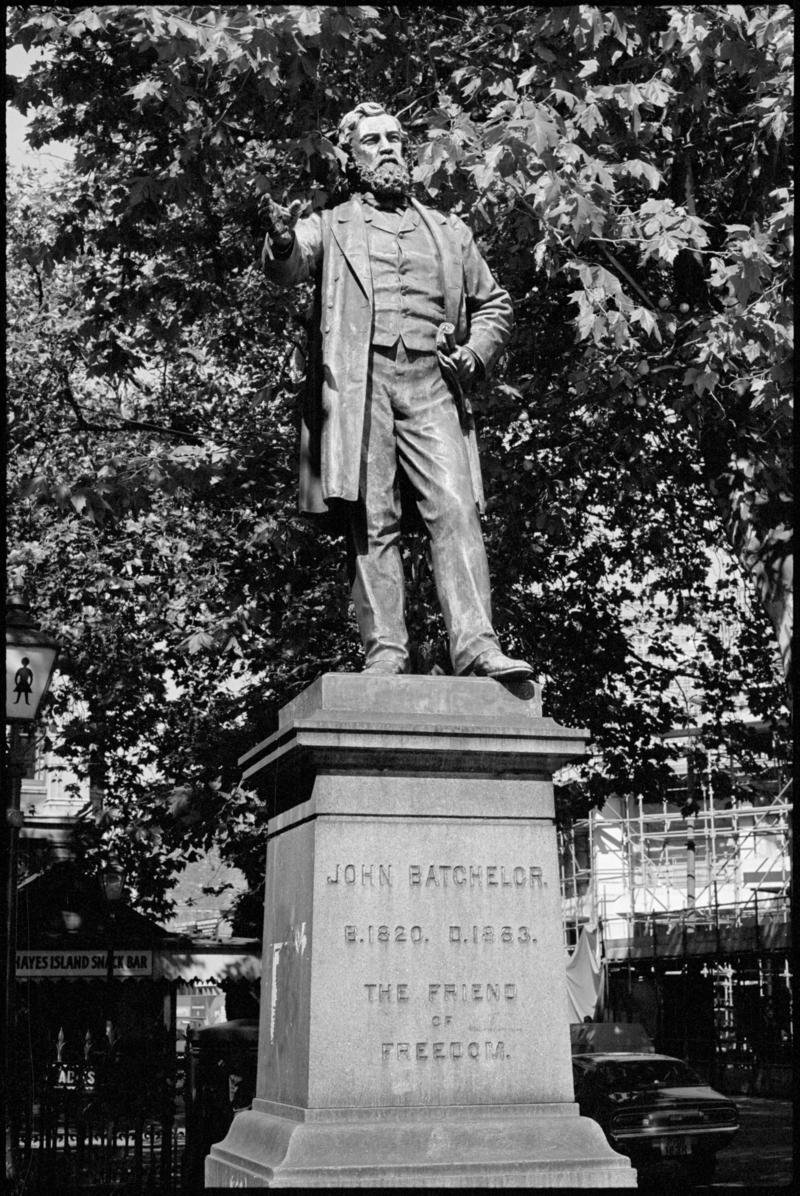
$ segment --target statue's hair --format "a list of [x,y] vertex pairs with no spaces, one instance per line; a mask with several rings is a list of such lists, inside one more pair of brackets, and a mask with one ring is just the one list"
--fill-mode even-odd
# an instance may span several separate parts
[[396,120],[404,141],[407,136],[399,120],[380,103],[366,101],[360,103],[342,117],[338,127],[338,144],[344,150],[349,152],[352,138],[362,119],[386,114]]

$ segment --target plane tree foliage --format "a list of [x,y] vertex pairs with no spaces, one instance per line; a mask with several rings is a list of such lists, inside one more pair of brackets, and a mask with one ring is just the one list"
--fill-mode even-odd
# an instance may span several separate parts
[[[359,641],[346,599],[342,546],[296,515],[296,415],[308,325],[308,290],[278,293],[258,269],[264,194],[303,212],[330,203],[340,166],[333,135],[341,113],[363,98],[382,101],[405,122],[417,196],[467,220],[516,307],[516,335],[495,377],[475,398],[489,506],[484,521],[498,630],[505,646],[536,661],[552,716],[589,729],[593,756],[565,790],[565,801],[600,803],[609,792],[654,792],[666,778],[665,730],[703,720],[709,747],[722,740],[744,697],[756,717],[779,723],[786,700],[791,610],[789,433],[792,243],[792,14],[789,6],[276,6],[22,6],[8,12],[9,39],[35,55],[27,75],[10,81],[11,103],[28,116],[31,145],[71,140],[75,162],[52,181],[18,170],[9,179],[9,404],[10,572],[69,649],[53,700],[64,722],[59,751],[84,765],[103,800],[86,832],[90,863],[113,851],[130,862],[142,908],[164,910],[170,871],[214,840],[258,883],[267,806],[239,789],[236,757],[271,729],[277,708],[326,670],[359,668]],[[409,614],[418,669],[448,671],[445,641],[422,539],[406,546]]]

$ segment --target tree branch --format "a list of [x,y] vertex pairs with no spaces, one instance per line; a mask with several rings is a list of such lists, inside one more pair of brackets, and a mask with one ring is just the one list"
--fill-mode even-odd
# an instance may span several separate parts
[[120,417],[118,424],[98,423],[87,419],[82,408],[75,397],[67,376],[62,372],[62,384],[60,393],[74,412],[79,429],[103,432],[118,432],[128,429],[152,432],[177,438],[187,442],[199,445],[203,443],[203,438],[196,434],[157,424]]
[[601,245],[602,250],[605,255],[614,268],[622,275],[643,301],[647,304],[649,309],[653,310],[655,306],[652,300],[633,278],[629,272],[622,265],[614,255],[607,249],[605,245]]
[[629,646],[626,649],[626,654],[634,659],[649,669],[653,669],[675,680],[679,677],[687,677],[696,681],[700,680],[699,673],[681,668],[677,668],[673,669],[642,657]]

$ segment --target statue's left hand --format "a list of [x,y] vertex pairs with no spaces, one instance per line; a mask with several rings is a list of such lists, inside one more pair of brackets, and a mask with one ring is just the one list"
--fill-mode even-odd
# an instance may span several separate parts
[[448,356],[455,367],[462,388],[466,391],[471,390],[479,375],[480,366],[476,356],[467,346],[457,346]]

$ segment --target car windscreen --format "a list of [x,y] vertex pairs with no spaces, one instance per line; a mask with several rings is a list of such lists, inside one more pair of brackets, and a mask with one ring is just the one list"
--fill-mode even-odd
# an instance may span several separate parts
[[687,1087],[702,1086],[703,1082],[693,1070],[679,1060],[661,1059],[650,1059],[646,1060],[617,1060],[598,1063],[594,1071],[595,1081],[607,1091],[636,1090],[657,1087]]

